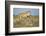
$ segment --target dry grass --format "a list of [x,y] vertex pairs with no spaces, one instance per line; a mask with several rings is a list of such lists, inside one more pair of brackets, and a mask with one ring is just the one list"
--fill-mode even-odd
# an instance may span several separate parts
[[14,24],[13,22],[15,28],[16,27],[38,27],[39,25],[39,16],[30,16],[32,15],[25,17],[21,17],[21,18],[20,20],[20,16],[15,16],[14,15],[13,20]]

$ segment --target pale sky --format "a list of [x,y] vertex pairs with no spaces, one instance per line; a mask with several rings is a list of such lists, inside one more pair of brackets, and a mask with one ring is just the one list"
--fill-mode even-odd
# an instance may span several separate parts
[[35,9],[25,8],[14,8],[13,11],[13,15],[18,15],[18,14],[23,12],[21,11],[27,11],[33,16],[38,16],[39,14],[39,9]]

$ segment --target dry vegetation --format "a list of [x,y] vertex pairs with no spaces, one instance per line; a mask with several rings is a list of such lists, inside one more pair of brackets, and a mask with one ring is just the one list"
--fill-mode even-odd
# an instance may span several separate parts
[[18,15],[13,17],[13,23],[14,21],[13,25],[14,23],[14,27],[38,27],[39,25],[39,16],[34,16],[30,15],[26,17],[22,17],[21,15],[21,17]]

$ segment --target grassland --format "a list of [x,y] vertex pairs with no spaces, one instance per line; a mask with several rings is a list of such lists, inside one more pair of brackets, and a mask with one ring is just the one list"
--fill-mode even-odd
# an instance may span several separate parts
[[14,24],[13,22],[15,28],[16,27],[38,27],[39,25],[39,16],[34,16],[30,15],[26,17],[21,17],[20,19],[20,16],[13,16],[13,20]]

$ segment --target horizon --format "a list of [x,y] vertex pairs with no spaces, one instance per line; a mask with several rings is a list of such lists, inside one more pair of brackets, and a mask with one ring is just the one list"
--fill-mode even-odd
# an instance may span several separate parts
[[29,12],[31,14],[29,15],[35,16],[39,16],[39,9],[35,9],[25,8],[14,8],[13,11],[13,16],[19,15],[21,13],[25,12]]

